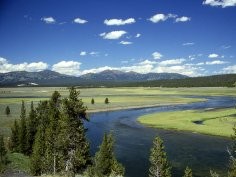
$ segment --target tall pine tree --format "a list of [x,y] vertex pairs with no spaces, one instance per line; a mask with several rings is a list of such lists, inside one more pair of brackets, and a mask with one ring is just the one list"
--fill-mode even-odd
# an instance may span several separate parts
[[59,167],[57,162],[59,157],[60,157],[59,150],[58,139],[59,129],[60,109],[60,105],[61,101],[60,98],[61,96],[59,92],[55,91],[52,95],[52,96],[49,102],[49,124],[46,130],[46,136],[45,143],[46,147],[45,156],[45,162],[47,169],[47,173],[56,173]]
[[149,160],[151,165],[149,169],[149,177],[171,177],[171,168],[167,160],[167,156],[165,151],[164,149],[164,145],[162,140],[158,137],[156,137],[153,142],[153,147],[151,148],[151,152]]
[[25,104],[23,100],[22,102],[21,113],[20,118],[20,122],[19,137],[19,149],[21,153],[26,154],[27,154],[27,134],[26,119],[26,113]]
[[116,176],[120,175],[123,176],[124,174],[124,168],[116,159],[114,153],[114,141],[112,136],[110,133],[109,135],[105,134],[103,138],[103,141],[101,145],[100,146],[99,150],[96,154],[95,156],[94,165],[93,169],[96,176],[108,176],[112,175]]
[[27,121],[27,155],[30,155],[32,152],[33,145],[35,138],[35,137],[37,130],[38,122],[37,124],[37,120],[36,109],[35,111],[33,102],[31,102],[31,106],[29,114]]
[[14,125],[11,129],[11,139],[10,137],[11,141],[10,146],[11,151],[15,152],[19,152],[19,127],[18,122],[16,119],[14,122]]
[[31,173],[34,175],[40,175],[43,173],[45,173],[45,162],[44,164],[46,146],[45,145],[45,140],[46,136],[45,135],[46,129],[49,123],[49,117],[48,119],[49,110],[48,101],[44,101],[40,102],[36,110],[37,117],[38,123],[37,131],[35,139],[33,146],[33,151],[31,157]]
[[89,144],[86,138],[85,133],[85,129],[83,125],[83,120],[88,120],[86,115],[86,111],[87,107],[84,106],[82,101],[79,97],[80,92],[76,90],[73,86],[70,90],[69,97],[63,100],[63,111],[62,118],[60,122],[60,134],[59,141],[61,154],[63,158],[60,162],[60,166],[69,174],[74,175],[75,173],[83,171],[88,165],[91,161],[89,150]]

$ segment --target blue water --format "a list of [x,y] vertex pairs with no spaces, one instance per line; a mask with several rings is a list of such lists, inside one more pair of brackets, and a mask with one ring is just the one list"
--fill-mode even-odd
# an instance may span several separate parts
[[90,122],[85,124],[88,129],[88,138],[91,142],[91,151],[93,155],[97,151],[102,139],[104,132],[113,132],[116,141],[115,144],[115,154],[119,161],[125,166],[126,170],[125,176],[130,177],[148,177],[149,160],[148,159],[150,150],[154,137],[158,135],[163,139],[165,145],[169,160],[173,168],[172,167],[173,176],[179,177],[183,176],[183,172],[186,166],[191,167],[195,176],[200,176],[204,177],[209,176],[209,170],[211,169],[221,173],[226,173],[228,162],[227,146],[228,148],[231,143],[230,139],[220,137],[204,135],[188,132],[180,132],[168,130],[163,130],[145,127],[137,122],[136,120],[139,116],[156,112],[161,112],[181,110],[196,109],[217,108],[230,107],[234,106],[236,102],[236,98],[230,97],[202,97],[208,99],[208,101],[188,104],[184,105],[165,106],[149,108],[136,109],[106,112],[96,113],[90,114]]

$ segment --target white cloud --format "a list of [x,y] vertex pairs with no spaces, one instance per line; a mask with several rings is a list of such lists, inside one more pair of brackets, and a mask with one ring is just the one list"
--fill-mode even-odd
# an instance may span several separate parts
[[204,63],[207,65],[219,65],[229,63],[224,61],[218,60],[213,60],[215,61],[211,61]]
[[120,38],[128,32],[121,30],[119,31],[112,31],[108,33],[104,33],[106,32],[100,34],[101,37],[103,37],[103,39],[119,39]]
[[157,62],[155,61],[145,60],[137,64],[142,65],[149,65],[152,64],[150,65],[157,64]]
[[169,17],[164,14],[155,14],[155,15],[148,19],[149,20],[154,23],[156,23],[167,20],[168,18]]
[[112,70],[117,69],[112,67],[106,66],[103,67],[100,67],[86,70],[83,70],[81,74],[93,73],[97,73],[107,70]]
[[99,56],[99,52],[93,51],[89,53],[91,56]]
[[179,17],[175,19],[175,22],[186,22],[191,20],[191,18],[190,17],[182,16],[183,17]]
[[126,41],[121,41],[120,44],[127,45],[133,44],[131,43],[133,42]]
[[119,19],[112,19],[106,20],[108,19],[104,20],[104,24],[109,25],[107,26],[117,25],[117,26],[121,25],[132,24],[136,22],[134,18],[129,18],[125,20]]
[[81,74],[80,67],[81,63],[80,62],[72,61],[61,61],[58,63],[53,65],[52,67],[52,71],[54,71],[58,72],[62,74],[71,75],[77,76]]
[[215,58],[219,57],[219,55],[214,53],[210,54],[209,53],[208,58]]
[[88,21],[80,18],[76,18],[75,20],[74,18],[74,23],[83,24],[87,23]]
[[187,61],[185,59],[181,58],[180,59],[176,59],[166,60],[160,62],[159,65],[163,66],[172,65],[177,65],[181,64],[185,61]]
[[175,65],[173,66],[160,66],[156,67],[153,71],[159,73],[177,73],[193,77],[200,76],[202,72],[203,70],[204,72],[204,69],[199,67],[195,67],[186,65]]
[[138,38],[141,36],[140,32],[139,34],[138,32],[135,37]]
[[223,73],[228,73],[226,74],[232,73],[236,73],[236,65],[231,65],[233,66],[230,66],[223,68],[222,72],[223,70]]
[[3,73],[15,71],[21,71],[36,72],[44,70],[48,68],[48,64],[40,61],[41,62],[36,62],[28,63],[26,62],[18,64],[13,64],[9,63],[7,59],[0,57],[0,72]]
[[87,54],[87,52],[85,51],[81,51],[80,54],[80,56],[86,56]]
[[[167,60],[161,64],[155,61],[145,60],[130,66],[116,67],[111,67],[107,66],[101,67],[96,68],[82,71],[82,74],[91,73],[97,73],[106,70],[119,70],[124,72],[128,72],[132,71],[140,73],[148,73],[152,72],[161,73],[165,72],[166,73],[177,73],[186,75],[191,76],[197,76],[202,75],[199,73],[203,73],[204,69],[200,67],[192,66],[185,64],[181,64],[186,60],[184,59],[175,59],[171,60]],[[125,61],[121,63],[127,63],[127,61]]]
[[157,23],[162,21],[166,21],[168,19],[175,19],[176,22],[185,22],[190,20],[190,17],[185,17],[185,16],[177,18],[179,16],[175,14],[166,14],[168,15],[163,14],[159,13],[161,14],[156,14],[149,18],[148,20],[154,23]]
[[195,44],[196,43],[190,42],[188,42],[186,43],[181,44],[184,46],[191,46]]
[[153,54],[152,52],[153,59],[160,59],[164,56],[162,54],[158,52],[154,52]]
[[44,17],[40,19],[45,22],[47,24],[55,24],[56,22],[56,20],[52,17]]
[[205,5],[216,6],[221,6],[222,8],[236,6],[236,0],[206,0],[202,3]]

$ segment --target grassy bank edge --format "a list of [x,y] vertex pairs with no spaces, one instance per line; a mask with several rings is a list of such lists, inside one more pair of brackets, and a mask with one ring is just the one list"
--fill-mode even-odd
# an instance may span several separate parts
[[[203,122],[210,121],[213,119],[226,119],[228,118],[232,115],[230,114],[219,117],[209,117],[209,119],[205,119],[201,117],[198,119],[193,118],[193,119],[187,121],[190,123],[195,126],[192,127],[186,124],[186,127],[182,126],[181,125],[183,120],[178,120],[179,113],[184,113],[188,111],[192,111],[194,113],[197,111],[207,111],[205,110],[185,110],[183,111],[177,111],[165,112],[148,114],[141,116],[137,118],[137,122],[138,122],[143,125],[148,127],[161,129],[168,130],[178,131],[196,133],[207,135],[224,137],[225,138],[231,138],[231,136],[233,132],[232,128],[236,125],[236,120],[232,121],[233,120],[228,121],[233,125],[230,128],[230,132],[232,129],[232,132],[230,133],[226,131],[222,133],[222,131],[217,131],[221,125],[219,124],[215,131],[211,131],[211,129],[209,128],[216,128],[214,127],[210,127],[209,125],[203,129],[194,129],[194,127],[198,126],[203,126],[192,122],[197,121],[201,121]],[[158,118],[162,118],[167,114],[171,114],[172,116],[174,113],[177,118],[175,122],[174,121],[174,126],[167,121],[169,121],[171,116],[166,118],[166,121],[162,120],[158,123]],[[235,117],[236,115],[236,110],[233,108],[222,108],[218,109],[211,109],[210,113],[211,112],[213,112],[230,111],[234,110],[235,112]],[[223,127],[224,125],[222,124],[222,130],[227,129],[229,128],[227,127]],[[153,121],[154,117],[156,117],[156,121]],[[193,128],[189,130],[189,127]]]

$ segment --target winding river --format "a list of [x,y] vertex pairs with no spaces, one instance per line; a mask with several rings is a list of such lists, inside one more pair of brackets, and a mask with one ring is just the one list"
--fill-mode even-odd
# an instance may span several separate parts
[[112,131],[115,138],[115,151],[117,159],[126,167],[126,177],[148,177],[149,159],[149,154],[153,139],[157,135],[161,137],[164,141],[169,160],[172,166],[173,176],[178,177],[183,176],[183,171],[187,165],[192,168],[195,176],[204,177],[209,176],[209,170],[211,169],[216,171],[219,173],[226,173],[228,162],[227,146],[228,148],[230,146],[231,140],[226,138],[204,135],[196,133],[156,129],[143,126],[137,122],[137,118],[142,115],[157,112],[194,109],[218,108],[227,107],[232,107],[236,102],[236,98],[230,97],[202,97],[207,99],[207,101],[183,105],[165,106],[156,107],[106,112],[103,112],[90,114],[90,122],[86,123],[86,127],[88,128],[88,137],[91,142],[91,150],[93,155],[98,149],[99,144],[101,143],[104,132]]

